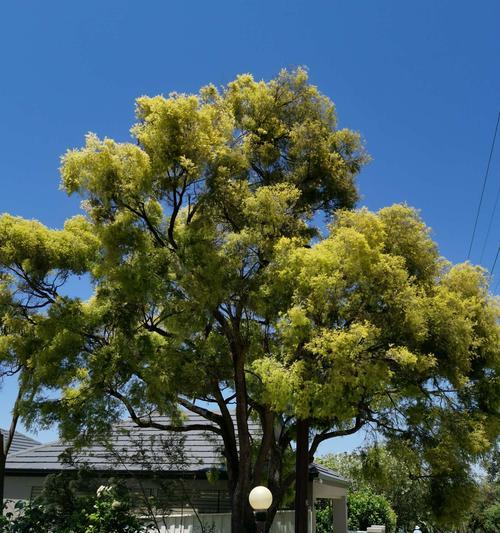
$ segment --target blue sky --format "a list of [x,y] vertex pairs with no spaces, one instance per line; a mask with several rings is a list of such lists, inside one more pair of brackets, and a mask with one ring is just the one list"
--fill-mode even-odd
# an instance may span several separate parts
[[[68,199],[58,188],[59,157],[69,148],[81,146],[86,131],[127,141],[137,95],[197,91],[204,83],[226,84],[239,73],[250,72],[257,78],[270,79],[283,67],[308,66],[311,81],[336,102],[340,125],[361,131],[373,160],[360,177],[361,204],[373,209],[403,201],[421,209],[423,218],[432,228],[442,254],[454,262],[465,261],[500,101],[500,2],[453,0],[403,2],[396,0],[257,0],[169,1],[88,0],[84,2],[20,0],[0,4],[0,100],[2,107],[0,134],[0,211],[37,219],[52,227],[60,227],[65,219],[78,211],[78,199]],[[500,137],[493,159],[471,260],[478,262],[500,178]],[[500,212],[496,213],[482,263],[490,268],[500,241]],[[8,384],[0,393],[0,427],[8,423],[8,409],[4,408],[12,399],[13,384]],[[327,446],[330,450],[356,445],[356,438]],[[42,439],[54,438],[54,431],[39,433]],[[500,260],[496,268],[496,282],[500,277]]]

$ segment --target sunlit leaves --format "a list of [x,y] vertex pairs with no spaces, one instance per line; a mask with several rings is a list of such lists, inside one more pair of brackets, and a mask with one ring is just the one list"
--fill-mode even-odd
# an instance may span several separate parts
[[[482,270],[466,265],[449,268],[438,255],[428,230],[413,209],[398,204],[373,214],[365,210],[339,213],[326,238],[310,248],[290,239],[282,239],[275,249],[275,261],[269,265],[267,280],[261,290],[263,302],[269,302],[268,310],[279,314],[276,324],[276,347],[273,356],[280,364],[254,363],[266,390],[280,398],[279,404],[304,415],[348,419],[363,404],[382,407],[387,400],[386,390],[397,391],[395,395],[424,393],[429,379],[447,384],[443,388],[456,388],[459,398],[471,400],[476,387],[494,387],[498,365],[498,306],[488,294],[486,278]],[[280,303],[281,311],[275,309],[276,301]]]
[[92,260],[95,256],[99,243],[88,222],[83,216],[77,216],[66,221],[64,230],[52,230],[35,220],[27,220],[6,214],[0,216],[0,268],[17,268],[36,276],[44,276],[52,270],[65,270],[80,273],[87,271]]

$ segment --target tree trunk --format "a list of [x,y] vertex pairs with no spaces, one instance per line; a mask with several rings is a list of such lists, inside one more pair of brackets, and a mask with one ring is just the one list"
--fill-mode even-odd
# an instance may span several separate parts
[[240,479],[232,496],[231,533],[255,533],[256,529],[254,515],[248,500],[248,495],[251,489],[249,481],[242,483]]
[[282,496],[280,493],[276,494],[273,490],[273,503],[268,510],[266,520],[266,532],[269,532],[271,528],[282,500]]
[[309,420],[297,420],[297,436],[296,459],[295,512],[295,533],[307,533],[308,523],[307,494],[308,488],[309,466]]
[[237,480],[232,498],[232,516],[231,523],[232,533],[255,533],[255,522],[252,510],[249,503],[248,496],[252,487],[251,449],[250,436],[248,426],[248,399],[246,387],[245,368],[245,351],[244,344],[237,330],[233,332],[231,343],[231,349],[233,357],[234,378],[236,401],[236,423],[238,435],[238,449],[239,459]]

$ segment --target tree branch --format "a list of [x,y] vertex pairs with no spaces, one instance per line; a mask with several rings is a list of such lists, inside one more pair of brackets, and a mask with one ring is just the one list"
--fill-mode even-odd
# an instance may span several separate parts
[[157,229],[151,222],[146,214],[144,204],[141,205],[139,209],[137,209],[128,204],[123,201],[119,202],[115,199],[116,202],[121,204],[125,209],[127,209],[134,214],[139,218],[145,223],[147,228],[153,236],[157,244],[161,247],[166,247],[167,244],[160,233]]
[[183,197],[186,191],[187,187],[187,177],[184,175],[182,187],[178,193],[176,189],[174,189],[173,194],[173,208],[169,223],[169,226],[167,231],[170,244],[174,250],[177,250],[178,246],[175,240],[174,234],[175,224],[179,211],[182,205]]
[[216,414],[208,409],[198,406],[184,398],[179,398],[178,401],[180,405],[181,405],[190,411],[201,416],[202,417],[216,424],[221,425],[223,420],[221,415]]
[[262,479],[264,465],[272,445],[273,436],[273,427],[274,417],[270,410],[262,406],[256,404],[252,401],[251,405],[258,411],[260,417],[262,432],[262,436],[254,466],[254,482],[260,484]]
[[355,420],[354,426],[350,428],[343,430],[327,431],[317,434],[313,439],[309,452],[310,461],[312,462],[315,454],[319,445],[322,442],[331,438],[350,435],[355,433],[361,429],[365,424],[366,420],[359,415],[358,415]]
[[110,395],[122,402],[129,414],[132,420],[137,426],[154,428],[163,431],[182,432],[197,431],[207,431],[222,435],[221,429],[209,424],[189,424],[184,426],[180,426],[160,423],[154,420],[149,416],[145,418],[138,415],[132,405],[124,395],[113,389],[108,388],[107,391]]

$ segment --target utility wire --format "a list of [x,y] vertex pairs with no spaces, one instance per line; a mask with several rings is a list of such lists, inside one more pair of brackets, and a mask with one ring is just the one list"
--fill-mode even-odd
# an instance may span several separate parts
[[[493,264],[492,268],[490,272],[490,279],[494,278],[493,277],[493,273],[499,256],[500,248],[500,244],[497,249],[496,255]],[[492,294],[496,294],[496,292],[500,285],[500,278],[499,278],[492,292]]]
[[[492,292],[494,294],[496,294],[497,290],[500,286],[500,276]],[[495,266],[499,254],[498,250],[500,250],[500,246],[499,246],[493,266]],[[493,271],[490,272],[490,277],[493,278]]]
[[494,270],[499,256],[500,250],[500,246],[498,246],[496,254],[492,267],[490,271],[490,275],[493,275]]
[[492,213],[490,217],[485,239],[483,245],[479,262],[481,263],[483,258],[486,247],[491,230],[496,212],[496,211],[500,197],[500,185],[499,185],[496,196]]
[[[494,203],[493,209],[490,217],[486,234],[483,245],[479,262],[482,263],[482,262],[488,241],[492,227],[495,217],[496,212],[500,198],[500,184],[499,184]],[[497,126],[498,128],[498,121]],[[500,112],[499,115],[500,117]]]
[[487,165],[482,188],[479,204],[477,210],[470,243],[468,252],[467,259],[470,259],[471,252],[474,240],[483,199],[491,162],[495,144],[498,128],[500,120],[500,112],[498,112],[497,120],[496,124],[492,143],[490,151]]

